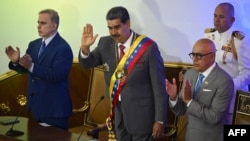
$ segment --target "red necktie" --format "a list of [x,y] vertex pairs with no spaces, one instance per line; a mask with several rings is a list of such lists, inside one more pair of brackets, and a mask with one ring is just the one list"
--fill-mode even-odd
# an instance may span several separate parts
[[125,46],[121,44],[120,46],[119,44],[120,54],[120,60],[122,58],[125,53],[124,52]]

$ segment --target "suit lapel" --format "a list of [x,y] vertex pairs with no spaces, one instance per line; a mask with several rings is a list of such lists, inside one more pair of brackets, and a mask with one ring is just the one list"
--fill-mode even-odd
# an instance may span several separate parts
[[217,77],[217,75],[216,74],[218,70],[218,66],[216,65],[207,77],[204,82],[202,86],[202,88],[207,88],[210,84],[214,83],[213,82]]
[[46,49],[45,47],[43,54],[39,57],[39,61],[44,60],[42,59],[46,58],[47,55],[50,54],[51,51],[52,53],[55,48],[54,47],[59,37],[60,37],[58,33],[57,33],[55,37],[51,40],[52,41],[48,43],[50,44],[46,45]]
[[202,84],[202,86],[200,88],[199,93],[198,91],[197,96],[198,98],[203,91],[203,89],[205,89],[209,87],[209,85],[213,83],[213,82],[217,77],[216,72],[217,74],[218,68],[217,63],[216,65],[210,73],[206,78]]
[[190,84],[193,84],[191,85],[192,89],[192,98],[193,96],[193,92],[195,88],[196,82],[198,77],[198,73],[199,74],[196,70],[192,75],[190,79]]

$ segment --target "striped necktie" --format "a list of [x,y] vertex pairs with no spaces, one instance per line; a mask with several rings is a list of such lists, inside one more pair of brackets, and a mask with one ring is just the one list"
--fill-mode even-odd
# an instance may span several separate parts
[[124,52],[125,46],[121,44],[120,46],[119,44],[120,54],[120,58],[118,59],[121,59],[125,53]]
[[40,48],[39,52],[38,57],[41,56],[42,52],[43,53],[46,46],[45,41],[43,41]]

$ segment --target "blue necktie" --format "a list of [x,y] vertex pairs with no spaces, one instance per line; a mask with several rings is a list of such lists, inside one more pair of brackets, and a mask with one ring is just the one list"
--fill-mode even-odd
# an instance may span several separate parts
[[43,53],[46,46],[45,41],[43,41],[40,48],[39,52],[38,57],[41,56],[42,52]]
[[198,80],[197,80],[195,88],[193,94],[193,99],[195,97],[198,91],[202,84],[202,79],[203,81],[204,76],[201,72],[198,76]]

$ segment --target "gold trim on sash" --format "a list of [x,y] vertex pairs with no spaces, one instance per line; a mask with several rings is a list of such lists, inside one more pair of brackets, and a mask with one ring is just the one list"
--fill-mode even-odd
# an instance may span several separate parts
[[[111,105],[110,112],[112,116],[113,112],[112,114],[113,107],[113,88],[115,87],[117,91],[121,86],[120,86],[120,82],[125,81],[128,71],[125,67],[127,60],[131,55],[139,44],[146,36],[144,35],[140,35],[132,44],[128,51],[127,51],[121,59],[113,74],[112,75],[110,82],[109,92],[110,94],[110,107]],[[109,132],[108,139],[108,141],[116,141],[116,138],[115,133],[113,129],[113,126],[111,117],[108,117],[106,120],[106,124]],[[115,84],[115,83],[118,79],[118,84]]]
[[[129,49],[129,51],[127,51],[121,59],[113,74],[111,78],[109,90],[111,98],[112,96],[112,92],[114,85],[114,83],[117,79],[124,80],[127,74],[127,70],[124,69],[124,68],[126,61],[131,54],[132,52],[133,54],[133,52],[137,46],[141,41],[143,39],[147,36],[144,35],[141,35],[134,41]],[[110,99],[111,101],[112,103],[112,99]]]

